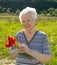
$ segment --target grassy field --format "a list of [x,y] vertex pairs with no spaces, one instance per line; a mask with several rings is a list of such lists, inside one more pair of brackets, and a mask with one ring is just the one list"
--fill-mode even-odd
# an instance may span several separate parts
[[[14,37],[15,33],[18,31],[23,29],[23,27],[20,23],[18,19],[18,16],[17,18],[13,18],[5,17],[6,18],[0,17],[0,60],[5,58],[9,58],[9,49],[5,48],[5,44],[7,41],[8,34],[9,35]],[[56,18],[52,18],[52,19],[49,18],[45,19],[47,18],[41,19],[39,18],[37,21],[37,25],[36,26],[37,30],[41,30],[45,32],[48,36],[48,38],[50,46],[52,53],[52,58],[51,62],[46,65],[57,65],[57,19]]]

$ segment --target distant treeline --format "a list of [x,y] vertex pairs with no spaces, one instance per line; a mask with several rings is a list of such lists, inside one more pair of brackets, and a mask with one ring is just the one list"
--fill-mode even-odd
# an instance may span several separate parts
[[46,11],[50,8],[52,8],[57,9],[57,0],[0,0],[0,13],[8,11],[7,12],[11,11],[9,12],[14,12],[15,13],[17,9],[17,12],[22,10],[24,8],[28,6],[36,8],[38,13],[40,13],[44,11]]

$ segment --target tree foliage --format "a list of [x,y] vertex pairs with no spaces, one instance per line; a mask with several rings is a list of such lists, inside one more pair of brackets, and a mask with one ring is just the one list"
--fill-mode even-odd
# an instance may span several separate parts
[[36,8],[37,12],[40,13],[45,10],[46,12],[49,8],[53,8],[56,9],[57,7],[57,0],[0,0],[0,11],[1,13],[1,9],[2,7],[2,11],[5,7],[7,11],[9,7],[10,9],[11,7],[11,9],[15,14],[16,10],[18,10],[19,8],[20,11],[24,8],[28,6]]
[[[12,8],[12,9],[14,8],[16,9],[19,8],[21,9],[27,6],[31,6],[31,7],[40,8],[41,9],[43,8],[43,9],[47,9],[47,8],[51,7],[51,6],[56,8],[57,7],[56,5],[57,5],[57,0],[0,0],[0,6],[4,7],[4,8]],[[41,8],[41,7],[43,7]],[[37,5],[37,6],[36,5]]]

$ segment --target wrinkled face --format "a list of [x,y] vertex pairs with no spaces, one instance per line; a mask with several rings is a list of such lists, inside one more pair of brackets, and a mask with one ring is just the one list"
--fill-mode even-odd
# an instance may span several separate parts
[[22,18],[22,23],[25,29],[28,30],[34,29],[35,27],[36,21],[35,23],[36,20],[32,18],[31,14],[27,13],[28,14],[23,14],[21,20]]

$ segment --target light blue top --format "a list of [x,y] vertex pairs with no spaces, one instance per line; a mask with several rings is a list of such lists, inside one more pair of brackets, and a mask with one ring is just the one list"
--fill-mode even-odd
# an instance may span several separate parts
[[[42,53],[49,55],[51,55],[50,46],[49,46],[47,37],[45,33],[41,31],[36,31],[31,40],[30,41],[29,43],[24,33],[24,31],[20,31],[16,33],[15,38],[17,39],[17,43],[18,41],[21,45],[22,43],[26,44],[30,49],[31,47],[32,51]],[[33,57],[28,55],[24,53],[22,54],[17,54],[16,59],[16,65],[23,65],[23,64],[30,65],[40,65],[38,64],[43,65],[40,61],[38,61],[34,58]],[[10,50],[10,52],[16,48],[17,47],[12,47]],[[25,57],[25,55],[26,55],[26,56]],[[22,64],[20,64],[20,63],[21,63]]]

